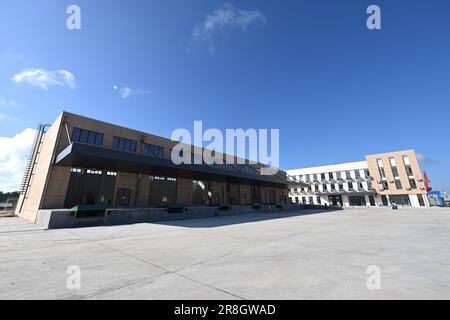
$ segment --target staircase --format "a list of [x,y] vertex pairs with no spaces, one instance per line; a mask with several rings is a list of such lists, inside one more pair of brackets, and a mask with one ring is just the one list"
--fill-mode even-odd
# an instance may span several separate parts
[[39,149],[43,136],[45,132],[46,125],[40,124],[37,129],[28,160],[27,159],[27,164],[22,182],[20,191],[22,195],[26,195],[28,190],[33,172],[36,163],[38,152],[39,154]]

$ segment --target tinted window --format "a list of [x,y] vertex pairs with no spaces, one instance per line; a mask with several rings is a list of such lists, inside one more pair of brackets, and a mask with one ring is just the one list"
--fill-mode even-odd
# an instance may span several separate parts
[[145,144],[144,149],[144,153],[150,156],[158,158],[163,158],[164,154],[164,148],[162,147],[150,144]]
[[84,143],[101,146],[103,143],[103,134],[101,133],[96,132],[77,128],[74,128],[72,132],[72,141],[75,142],[79,142]]
[[136,152],[137,146],[137,142],[132,140],[127,139],[118,137],[113,137],[113,139],[112,148],[117,149],[123,151],[132,152]]

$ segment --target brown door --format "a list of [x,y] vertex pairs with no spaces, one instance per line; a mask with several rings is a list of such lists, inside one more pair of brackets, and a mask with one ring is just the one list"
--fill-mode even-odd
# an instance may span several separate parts
[[131,190],[129,189],[118,189],[117,194],[116,202],[116,206],[121,207],[128,207],[130,206],[130,202]]

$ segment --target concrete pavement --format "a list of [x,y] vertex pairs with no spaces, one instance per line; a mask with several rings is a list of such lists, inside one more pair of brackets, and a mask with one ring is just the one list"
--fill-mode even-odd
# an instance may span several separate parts
[[[450,299],[450,209],[402,209],[397,212],[387,209],[357,209],[345,211],[305,215],[300,213],[258,214],[121,226],[47,231],[16,218],[0,218],[0,299],[420,299]],[[381,290],[367,290],[367,268],[373,264],[381,268]],[[68,290],[67,283],[69,266],[78,266],[81,271],[81,290]]]

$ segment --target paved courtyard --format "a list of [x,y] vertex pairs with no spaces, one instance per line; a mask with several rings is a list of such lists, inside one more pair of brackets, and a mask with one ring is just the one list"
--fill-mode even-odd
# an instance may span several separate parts
[[[357,209],[345,211],[314,214],[262,214],[149,224],[67,230],[45,231],[36,226],[15,218],[0,218],[0,299],[417,299],[450,299],[450,209],[403,209],[397,212],[387,209]],[[373,265],[381,267],[381,290],[367,289],[367,268]],[[72,291],[67,288],[68,266],[78,266],[81,271],[81,289]]]

